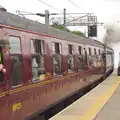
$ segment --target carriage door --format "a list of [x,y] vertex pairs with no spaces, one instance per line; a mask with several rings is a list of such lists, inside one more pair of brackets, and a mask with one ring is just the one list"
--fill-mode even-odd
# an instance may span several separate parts
[[10,47],[11,47],[10,50],[10,79],[12,87],[20,86],[22,83],[22,58],[21,43],[21,38],[18,36],[11,36],[9,37]]

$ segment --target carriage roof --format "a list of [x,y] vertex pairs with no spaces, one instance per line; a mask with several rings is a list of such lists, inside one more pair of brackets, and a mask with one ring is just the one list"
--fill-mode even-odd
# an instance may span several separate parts
[[103,44],[97,41],[90,39],[89,39],[86,37],[82,37],[68,32],[62,31],[56,28],[50,27],[52,26],[47,26],[36,21],[30,20],[19,16],[11,13],[0,10],[0,24],[2,24],[18,28],[23,28],[21,29],[29,30],[33,32],[37,32],[39,33],[48,35],[54,37],[67,40],[68,41],[74,42],[82,44],[95,46],[100,47],[104,48],[103,47]]

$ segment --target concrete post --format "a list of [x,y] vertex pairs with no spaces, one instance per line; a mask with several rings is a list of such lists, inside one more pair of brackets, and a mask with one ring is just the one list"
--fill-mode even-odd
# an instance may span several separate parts
[[49,26],[49,11],[47,10],[45,10],[45,25]]

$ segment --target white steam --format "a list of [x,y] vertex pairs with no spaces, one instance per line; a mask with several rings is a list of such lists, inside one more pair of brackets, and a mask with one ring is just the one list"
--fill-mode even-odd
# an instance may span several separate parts
[[118,65],[119,60],[120,46],[120,23],[118,22],[115,23],[113,23],[105,24],[104,28],[106,29],[106,32],[103,39],[103,43],[110,47],[114,49],[115,55],[114,59],[115,57],[115,67],[119,66]]
[[106,31],[105,35],[103,39],[103,42],[107,45],[115,44],[120,42],[120,23],[112,23],[108,24],[105,24],[104,29],[105,27]]

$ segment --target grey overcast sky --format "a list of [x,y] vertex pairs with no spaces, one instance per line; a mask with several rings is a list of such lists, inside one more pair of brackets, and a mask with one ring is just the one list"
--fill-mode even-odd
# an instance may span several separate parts
[[[78,8],[69,2],[69,0],[68,0],[41,0],[49,4],[62,11],[64,7],[65,8],[67,9],[67,12],[91,12],[95,13],[100,21],[111,21],[120,20],[120,14],[119,16],[120,10],[120,1],[118,0],[70,0],[79,6],[81,9]],[[47,9],[51,12],[60,12],[56,10],[49,7],[38,0],[0,0],[0,4],[5,7],[10,11],[12,12],[17,9],[17,10],[21,10],[35,13],[40,12],[44,12],[45,9]]]

